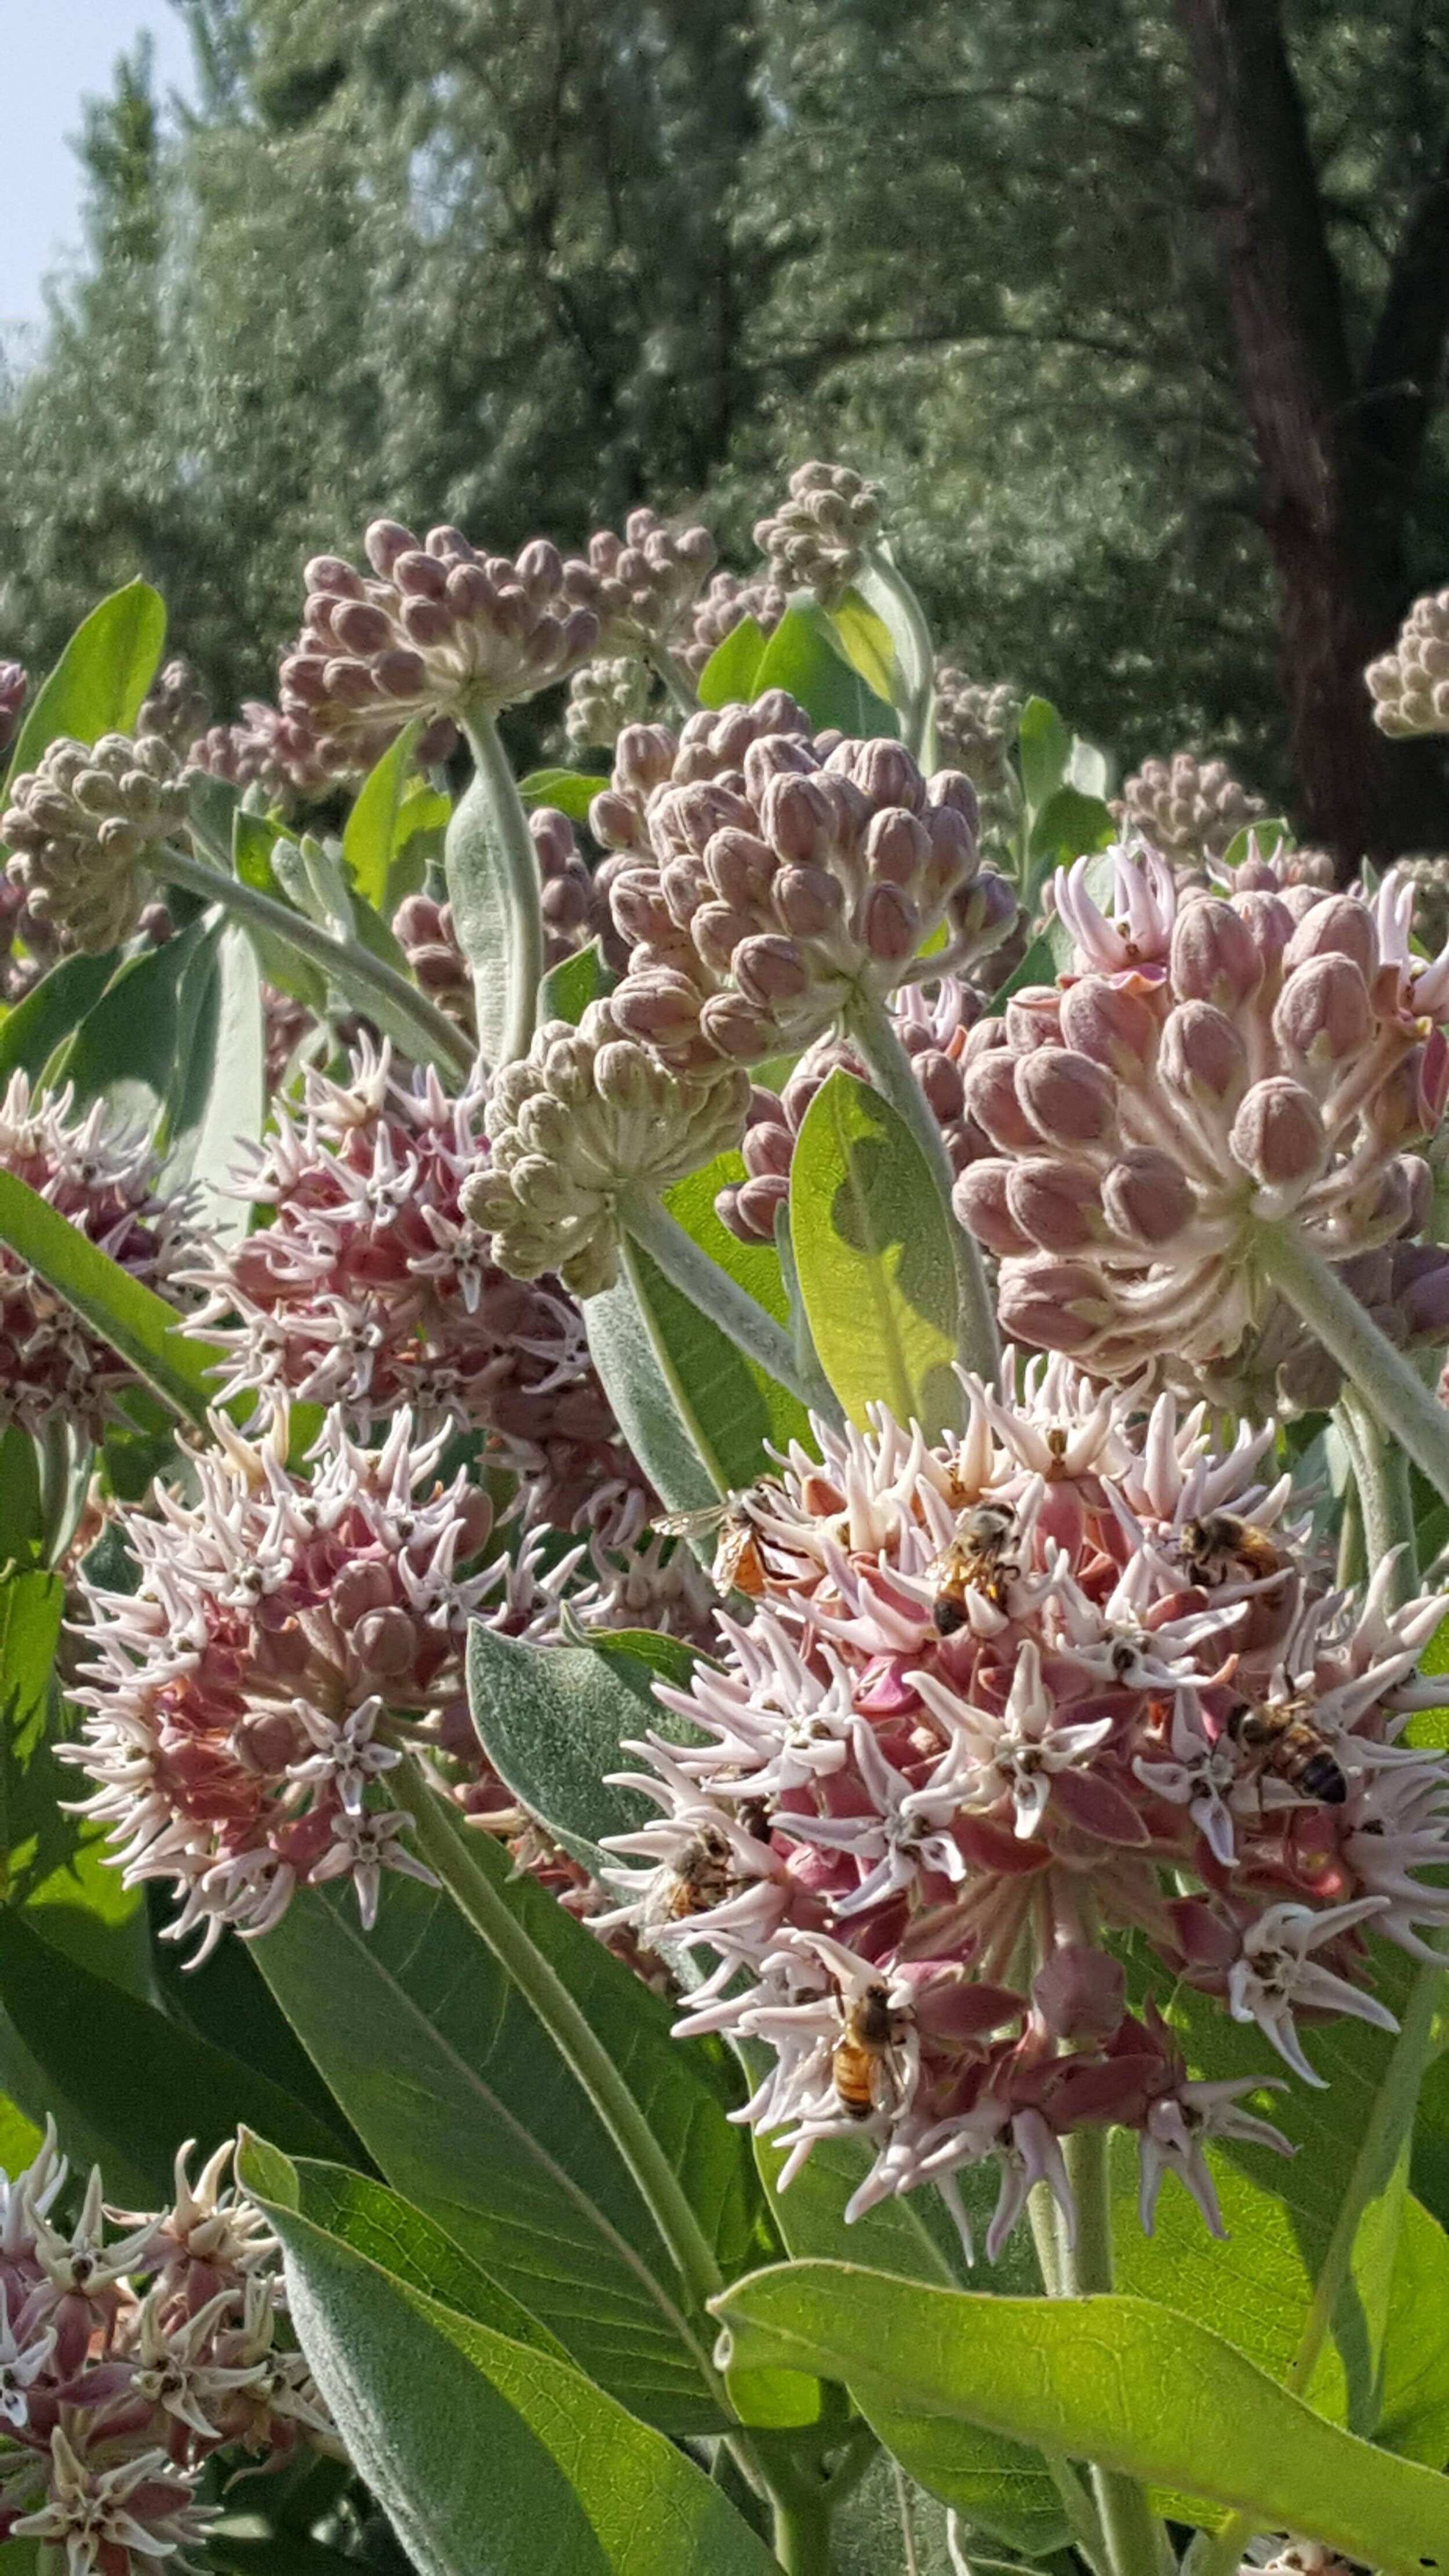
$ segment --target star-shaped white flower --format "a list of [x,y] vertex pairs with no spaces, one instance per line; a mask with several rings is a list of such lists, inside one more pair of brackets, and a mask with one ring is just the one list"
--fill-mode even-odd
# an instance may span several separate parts
[[1309,2084],[1324,2090],[1327,2084],[1304,2055],[1293,2018],[1294,2007],[1351,2015],[1393,2033],[1399,2028],[1395,2017],[1381,2002],[1320,1965],[1311,1955],[1319,1946],[1359,1923],[1386,1912],[1389,1898],[1375,1895],[1317,1913],[1304,1906],[1287,1902],[1270,1905],[1244,1934],[1241,1955],[1229,1971],[1228,1996],[1231,2015],[1240,2022],[1255,2021],[1288,2064]]

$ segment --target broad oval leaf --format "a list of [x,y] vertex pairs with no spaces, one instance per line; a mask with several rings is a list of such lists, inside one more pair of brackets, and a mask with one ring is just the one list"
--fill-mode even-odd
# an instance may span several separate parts
[[386,911],[390,872],[396,848],[401,807],[422,722],[415,718],[378,759],[359,791],[347,819],[343,835],[343,860],[353,887],[378,914]]
[[1251,2517],[1253,2526],[1319,2539],[1394,2576],[1441,2576],[1449,2567],[1449,2482],[1415,2463],[1397,2459],[1327,2422],[1257,2369],[1221,2337],[1167,2307],[1125,2295],[1037,2301],[929,2289],[838,2263],[811,2262],[754,2274],[714,2303],[732,2338],[736,2364],[808,2369],[889,2391],[894,2403],[962,2418],[1051,2451],[1094,2462]]
[[220,1356],[212,1344],[182,1336],[179,1315],[160,1297],[128,1273],[14,1174],[0,1172],[0,1238],[117,1351],[174,1413],[204,1429],[211,1396],[211,1372]]
[[25,1072],[33,1085],[38,1081],[55,1050],[68,1039],[101,997],[120,963],[119,950],[98,957],[81,953],[62,959],[5,1016],[0,1028],[0,1079],[7,1080],[16,1070]]
[[811,1101],[797,1139],[790,1180],[790,1227],[801,1292],[820,1365],[852,1421],[864,1427],[871,1404],[884,1402],[903,1424],[915,1417],[930,1437],[960,1421],[960,1389],[954,1375],[959,1291],[947,1219],[933,1175],[905,1124],[878,1092],[838,1068]]
[[583,1312],[591,1358],[630,1450],[669,1512],[691,1512],[709,1507],[720,1493],[692,1436],[665,1372],[646,1311],[630,1270],[627,1253],[616,1285],[587,1300]]
[[266,1032],[257,952],[245,928],[234,922],[223,927],[192,1011],[186,1013],[178,1083],[174,1085],[167,1120],[167,1181],[191,1186],[200,1222],[225,1246],[239,1241],[249,1228],[251,1208],[235,1186],[246,1146],[261,1138],[267,1111]]
[[65,735],[90,745],[107,732],[130,732],[159,663],[165,637],[166,611],[159,594],[142,580],[134,580],[99,603],[78,628],[33,701],[18,736],[7,776],[10,780],[35,767],[49,742]]
[[279,2200],[260,2198],[284,2247],[291,2312],[308,2361],[337,2421],[350,2458],[387,2511],[419,2576],[589,2576],[756,2576],[767,2576],[774,2563],[724,2494],[678,2450],[569,2367],[456,2312],[406,2285]]
[[577,1027],[590,1003],[611,991],[620,979],[605,962],[597,939],[564,960],[546,974],[540,987],[539,1020],[564,1020]]
[[701,706],[717,710],[733,703],[748,703],[761,692],[756,678],[766,645],[765,632],[753,616],[746,616],[730,631],[709,657],[696,685]]
[[[655,2224],[606,2129],[537,2017],[451,1899],[407,1881],[391,1882],[374,1933],[362,1934],[353,1907],[324,1891],[309,1890],[254,1950],[265,1977],[343,2110],[391,2186],[432,2216],[497,2281],[549,2326],[581,2366],[638,2413],[672,2433],[714,2429],[720,2421]],[[672,2161],[727,2275],[768,2251],[771,2242],[742,2135],[727,2119],[739,2084],[722,2048],[672,2040],[670,2011],[529,1877],[512,1877],[506,1853],[477,1833],[468,1848],[603,2039]]]
[[620,1744],[652,1727],[669,1736],[688,1731],[653,1697],[647,1670],[578,1646],[537,1647],[497,1636],[482,1623],[474,1623],[468,1640],[467,1671],[470,1708],[480,1740],[506,1786],[583,1865],[596,1873],[604,1857],[598,1847],[604,1835],[636,1831],[658,1814],[654,1804],[637,1793],[607,1784],[605,1774],[631,1766]]
[[204,915],[193,920],[160,947],[142,951],[119,966],[100,999],[80,1023],[60,1069],[82,1106],[105,1096],[119,1122],[150,1129],[174,1082],[182,1028],[181,987],[192,968],[210,968],[221,926]]
[[901,727],[895,708],[873,690],[845,656],[825,611],[811,602],[791,606],[768,638],[752,679],[750,694],[754,699],[775,688],[786,690],[803,706],[818,728],[837,727],[849,737],[899,736]]
[[1030,814],[1035,818],[1065,780],[1072,754],[1072,734],[1053,705],[1046,699],[1034,695],[1027,700],[1019,725],[1019,755],[1024,793]]
[[545,768],[528,774],[518,782],[520,800],[529,811],[542,807],[554,807],[576,823],[587,823],[590,807],[595,797],[607,789],[610,782],[608,776],[557,768]]

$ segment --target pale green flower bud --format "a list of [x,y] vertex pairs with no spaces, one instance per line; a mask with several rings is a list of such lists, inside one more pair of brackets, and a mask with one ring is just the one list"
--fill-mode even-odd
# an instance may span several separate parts
[[149,856],[187,823],[188,799],[179,761],[164,739],[110,734],[89,746],[63,736],[48,745],[38,770],[22,774],[12,785],[10,807],[0,818],[0,835],[10,848],[9,877],[24,890],[30,913],[80,948],[100,955],[132,936],[154,888]]
[[1374,720],[1383,732],[1395,738],[1449,732],[1449,593],[1449,589],[1415,600],[1392,652],[1368,665],[1365,677],[1374,702]]
[[565,731],[570,750],[578,758],[589,752],[612,749],[624,729],[642,721],[647,714],[651,691],[650,674],[645,664],[633,655],[593,659],[572,675],[564,718]]
[[1187,752],[1178,752],[1171,760],[1149,759],[1135,775],[1127,779],[1113,810],[1124,829],[1134,831],[1168,858],[1200,867],[1223,854],[1237,835],[1266,813],[1265,801],[1247,792],[1219,759],[1203,763]]

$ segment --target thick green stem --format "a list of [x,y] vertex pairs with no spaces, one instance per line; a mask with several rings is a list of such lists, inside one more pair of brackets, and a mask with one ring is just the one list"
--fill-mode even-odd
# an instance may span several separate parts
[[806,1405],[815,1394],[797,1366],[792,1338],[759,1304],[699,1248],[653,1193],[637,1186],[621,1194],[618,1215],[629,1237],[648,1254],[665,1276],[751,1360]]
[[1333,1270],[1293,1226],[1286,1223],[1260,1227],[1255,1251],[1260,1269],[1275,1284],[1337,1362],[1365,1402],[1370,1413],[1433,1484],[1442,1497],[1449,1501],[1449,1413],[1427,1390],[1409,1361],[1387,1340]]
[[[1069,2245],[1063,2232],[1061,2248],[1062,2294],[1077,2297],[1112,2291],[1113,2278],[1109,2151],[1111,2137],[1105,2128],[1086,2127],[1073,2132],[1065,2141],[1064,2150],[1076,2208],[1075,2242]],[[1093,2465],[1091,2479],[1111,2576],[1161,2576],[1174,2562],[1165,2527],[1152,2512],[1141,2482],[1123,2472]]]
[[916,1079],[887,1005],[874,995],[857,985],[842,1015],[844,1029],[859,1051],[876,1085],[908,1128],[927,1161],[940,1190],[951,1235],[959,1292],[958,1351],[965,1364],[987,1379],[994,1379],[1000,1356],[995,1317],[979,1247],[957,1218],[952,1205],[953,1172],[942,1131]]
[[830,2505],[827,2491],[822,2487],[817,2496],[773,2500],[773,2542],[776,2559],[789,2576],[830,2576],[831,2558],[830,2529]]
[[1357,1488],[1367,1566],[1374,1571],[1391,1556],[1395,1558],[1391,1597],[1397,1605],[1417,1590],[1418,1572],[1408,1458],[1401,1444],[1386,1437],[1376,1416],[1357,1392],[1346,1388],[1337,1409],[1339,1425],[1349,1452]]
[[681,720],[698,711],[700,703],[691,676],[685,667],[673,653],[663,648],[652,658],[652,665],[669,699],[673,711]]
[[705,2311],[724,2283],[713,2253],[670,2162],[612,2057],[548,1961],[541,1954],[475,1859],[451,1810],[422,1774],[404,1769],[391,1775],[399,1800],[414,1817],[420,1854],[531,2007],[589,2099],[632,2176],[699,2322],[690,2329],[700,2366],[726,2414],[733,2412],[712,2361],[712,2338]]
[[308,918],[216,866],[168,846],[156,853],[156,874],[265,931],[324,969],[364,1010],[375,996],[394,1029],[407,1029],[420,1061],[434,1063],[465,1082],[473,1070],[473,1051],[455,1025],[391,965],[375,957],[355,941],[341,941]]
[[477,833],[466,834],[466,847],[457,838],[461,804],[450,827],[446,863],[451,897],[462,946],[474,975],[481,1041],[496,1067],[528,1054],[537,1019],[538,992],[546,968],[540,870],[527,819],[492,710],[480,707],[465,717],[464,728],[475,765],[474,789],[483,801],[487,827],[480,842]]

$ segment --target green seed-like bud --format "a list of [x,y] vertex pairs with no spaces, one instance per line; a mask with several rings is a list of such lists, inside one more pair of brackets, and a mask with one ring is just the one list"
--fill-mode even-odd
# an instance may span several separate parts
[[62,736],[48,746],[39,768],[14,780],[9,808],[0,818],[0,833],[10,850],[9,875],[23,890],[32,915],[50,924],[61,938],[90,953],[102,954],[132,936],[154,888],[148,855],[186,824],[188,800],[179,760],[164,738],[109,734],[90,747]]

